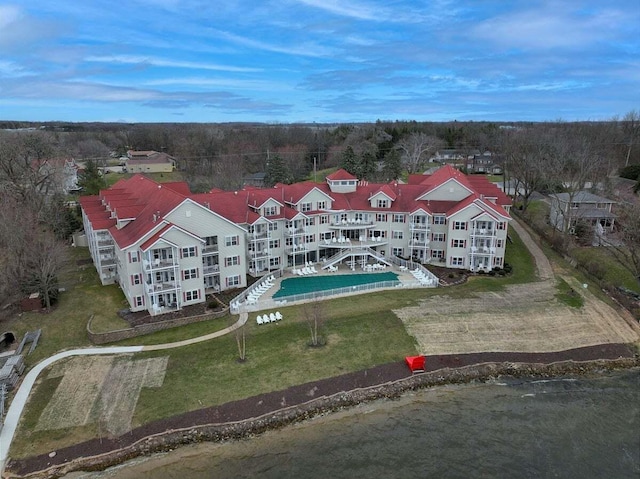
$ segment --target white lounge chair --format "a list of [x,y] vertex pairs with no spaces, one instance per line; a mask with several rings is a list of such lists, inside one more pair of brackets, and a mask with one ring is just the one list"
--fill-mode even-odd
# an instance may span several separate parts
[[276,322],[277,320],[277,319],[274,313],[271,313],[269,314],[270,322]]
[[258,325],[262,325],[263,323],[263,319],[261,315],[257,315],[256,320],[256,321]]
[[275,316],[278,321],[283,319],[283,318],[282,314],[278,311],[276,311]]

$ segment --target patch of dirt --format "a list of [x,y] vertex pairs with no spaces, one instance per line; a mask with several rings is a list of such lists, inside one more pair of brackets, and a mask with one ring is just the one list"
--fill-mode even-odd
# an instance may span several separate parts
[[561,303],[555,297],[556,290],[554,281],[548,281],[508,286],[504,292],[494,292],[480,293],[468,298],[453,299],[445,295],[434,296],[421,301],[418,306],[402,308],[393,312],[403,321],[408,332],[417,339],[419,352],[426,355],[472,353],[487,351],[548,352],[606,343],[628,343],[637,341],[639,335],[615,310],[575,284],[571,278],[564,278],[585,298],[585,305],[581,308],[572,308]]
[[81,426],[91,423],[100,423],[102,429],[114,435],[124,434],[131,429],[131,422],[142,387],[160,387],[163,383],[169,356],[136,360],[129,357],[95,356],[84,358],[72,358],[61,367],[53,368],[47,377],[63,377],[55,392],[40,417],[36,430],[47,430]]

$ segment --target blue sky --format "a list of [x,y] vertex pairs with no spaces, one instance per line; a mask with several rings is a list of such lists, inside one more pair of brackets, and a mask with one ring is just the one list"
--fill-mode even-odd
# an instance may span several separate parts
[[209,122],[252,121],[275,123],[306,122],[351,122],[383,120],[445,121],[453,120],[607,120],[640,107],[640,0],[483,1],[361,0],[118,0],[16,0],[9,4],[0,0],[0,119],[44,121]]

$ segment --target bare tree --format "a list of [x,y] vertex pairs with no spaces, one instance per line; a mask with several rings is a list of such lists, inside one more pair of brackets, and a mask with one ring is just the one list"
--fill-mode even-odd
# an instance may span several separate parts
[[310,333],[311,339],[310,346],[315,347],[324,345],[324,342],[320,334],[323,325],[326,319],[326,309],[324,304],[318,296],[311,301],[302,305],[302,311]]
[[617,210],[618,216],[617,224],[621,244],[607,244],[607,249],[612,256],[626,269],[631,272],[640,284],[640,204],[636,203],[632,204],[628,203],[623,205]]
[[234,335],[238,351],[239,357],[239,362],[244,362],[246,359],[246,322],[234,330]]
[[510,178],[514,186],[514,198],[521,201],[522,211],[526,210],[533,192],[538,190],[546,183],[545,166],[545,158],[544,144],[541,138],[532,132],[526,131],[508,132],[504,139],[501,148],[505,158],[504,166],[505,174],[505,179]]
[[403,160],[410,174],[417,173],[423,168],[424,164],[428,159],[428,155],[435,153],[440,148],[445,144],[438,138],[433,136],[429,136],[421,132],[414,132],[402,138],[396,145],[403,153]]
[[622,126],[627,147],[625,162],[625,166],[628,166],[632,151],[634,146],[640,142],[640,111],[632,110],[625,115],[622,121]]
[[40,221],[38,212],[28,203],[24,203],[19,199],[4,192],[1,196],[3,206],[0,210],[0,247],[7,253],[3,265],[5,270],[4,275],[17,285],[23,294],[39,292],[43,299],[45,307],[50,308],[58,292],[58,277],[65,260],[66,250],[64,245],[46,225]]

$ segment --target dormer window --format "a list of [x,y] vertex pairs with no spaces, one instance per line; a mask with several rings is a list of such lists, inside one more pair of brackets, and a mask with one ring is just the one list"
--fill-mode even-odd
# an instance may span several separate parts
[[389,208],[389,200],[387,199],[378,199],[377,202],[377,207],[380,208]]
[[264,207],[264,216],[268,217],[277,215],[277,207],[275,206]]
[[303,212],[307,212],[311,211],[312,207],[312,203],[311,202],[307,202],[305,203],[301,203],[300,207],[300,211]]

